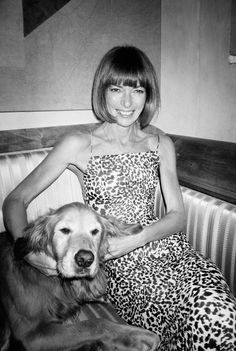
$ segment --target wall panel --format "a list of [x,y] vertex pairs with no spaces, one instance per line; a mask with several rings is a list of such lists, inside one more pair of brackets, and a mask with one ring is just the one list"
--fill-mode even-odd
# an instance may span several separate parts
[[[0,15],[1,23],[0,28],[10,28],[1,32],[0,39],[0,79],[1,83],[0,106],[0,111],[22,111],[75,110],[91,108],[91,89],[94,72],[99,61],[103,54],[113,46],[127,43],[135,45],[148,52],[158,72],[160,71],[160,0],[121,0],[117,1],[103,0],[89,0],[83,1],[71,0],[24,38],[23,31],[22,0],[1,0],[0,5]],[[53,0],[43,0],[41,4],[53,3]]]

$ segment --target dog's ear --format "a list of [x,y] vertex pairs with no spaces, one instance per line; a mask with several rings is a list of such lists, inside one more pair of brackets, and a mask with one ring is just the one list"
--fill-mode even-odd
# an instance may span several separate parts
[[118,220],[113,217],[109,216],[105,217],[102,217],[101,220],[103,225],[106,232],[106,235],[112,237],[117,237],[127,235],[132,235],[137,234],[141,232],[143,228],[140,223],[134,224],[128,224]]
[[54,226],[56,219],[56,215],[54,210],[50,210],[48,214],[41,216],[33,222],[29,223],[25,229],[24,231],[25,237],[27,241],[28,253],[31,252],[47,251],[47,245],[50,239]]

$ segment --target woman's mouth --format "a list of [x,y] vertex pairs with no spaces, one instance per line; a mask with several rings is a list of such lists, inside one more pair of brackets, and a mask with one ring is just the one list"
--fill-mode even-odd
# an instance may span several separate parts
[[124,117],[128,117],[131,116],[134,112],[134,110],[125,111],[123,110],[117,110],[117,112],[120,116]]

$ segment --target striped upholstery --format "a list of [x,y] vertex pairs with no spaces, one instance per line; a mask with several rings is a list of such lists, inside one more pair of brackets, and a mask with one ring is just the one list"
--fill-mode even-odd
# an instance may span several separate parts
[[[65,170],[63,174],[47,189],[34,200],[29,206],[27,210],[27,214],[30,221],[35,219],[46,212],[51,208],[56,208],[73,201],[82,201],[82,194],[77,177],[72,172]],[[0,155],[0,204],[2,209],[2,202],[9,192],[23,179],[44,159],[48,152],[48,150],[37,150],[37,151],[9,154],[4,154]],[[2,210],[0,216],[0,232],[4,230],[4,227],[2,219]]]
[[[236,294],[236,277],[235,273],[236,263],[236,206],[185,187],[181,187],[187,215],[186,233],[189,240],[197,250],[212,260],[220,268],[235,296]],[[50,208],[56,208],[66,203],[74,201],[82,201],[82,193],[76,176],[69,171],[65,171],[52,185],[35,199],[29,206],[27,212],[29,220],[33,220],[39,215],[43,214]],[[0,203],[1,207],[4,199],[11,190],[33,169],[40,163],[49,151],[45,149],[28,152],[8,154],[4,154],[0,155]],[[160,191],[157,191],[156,210],[159,217],[162,217],[164,213],[164,206]],[[0,232],[5,230],[2,219],[2,212],[0,212]]]

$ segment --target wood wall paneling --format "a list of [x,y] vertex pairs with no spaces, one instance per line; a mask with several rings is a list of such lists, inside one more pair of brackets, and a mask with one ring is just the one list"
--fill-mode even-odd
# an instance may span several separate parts
[[54,127],[34,128],[25,129],[13,130],[0,131],[0,154],[5,153],[18,152],[28,150],[32,150],[44,148],[49,148],[55,145],[58,140],[65,134],[76,131],[76,129],[82,132],[88,132],[97,126],[95,122],[90,124],[61,126]]

